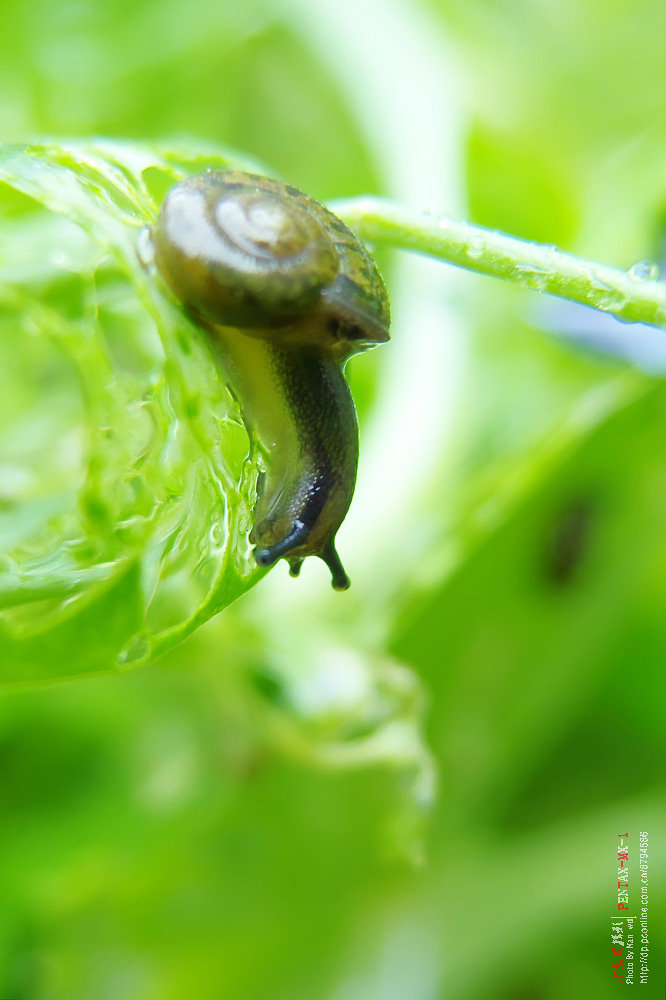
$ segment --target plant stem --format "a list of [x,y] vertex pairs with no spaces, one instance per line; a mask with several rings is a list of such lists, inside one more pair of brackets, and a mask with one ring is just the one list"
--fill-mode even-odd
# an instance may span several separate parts
[[387,201],[371,197],[363,197],[336,202],[331,208],[357,232],[361,238],[375,245],[384,244],[425,254],[480,273],[506,279],[516,284],[552,294],[605,311],[626,322],[640,322],[666,328],[666,285],[650,276],[644,277],[573,256],[553,246],[528,242],[502,233],[466,223],[409,211]]

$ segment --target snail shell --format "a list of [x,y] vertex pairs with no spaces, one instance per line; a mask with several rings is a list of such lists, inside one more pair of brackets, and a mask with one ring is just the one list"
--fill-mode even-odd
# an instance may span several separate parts
[[185,179],[170,190],[150,232],[156,267],[192,319],[208,331],[250,433],[265,455],[266,473],[259,479],[252,539],[258,564],[270,565],[282,556],[289,560],[291,575],[297,575],[305,556],[316,555],[328,563],[336,589],[346,589],[350,584],[334,546],[335,535],[349,507],[354,488],[358,455],[358,431],[354,406],[342,369],[350,355],[389,340],[389,299],[376,265],[362,244],[336,216],[297,189],[267,178],[238,171],[211,171]]

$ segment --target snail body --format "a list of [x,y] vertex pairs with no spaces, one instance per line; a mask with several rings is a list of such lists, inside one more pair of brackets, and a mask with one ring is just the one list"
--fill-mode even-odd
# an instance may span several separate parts
[[268,566],[284,556],[296,576],[305,557],[315,554],[328,564],[336,590],[350,585],[335,548],[335,537],[353,496],[358,458],[358,430],[354,405],[342,369],[351,355],[388,340],[389,304],[384,285],[372,257],[340,219],[298,190],[270,179],[238,171],[211,171],[185,179],[170,190],[150,232],[156,267],[192,320],[207,330],[250,433],[263,454],[266,471],[259,478],[251,539],[258,564]]

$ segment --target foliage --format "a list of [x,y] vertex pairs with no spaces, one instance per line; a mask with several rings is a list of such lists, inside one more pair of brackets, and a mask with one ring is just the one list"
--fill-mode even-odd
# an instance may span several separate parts
[[[141,228],[152,220],[165,191],[186,173],[201,168],[203,152],[161,153],[134,145],[109,144],[8,148],[0,153],[0,177],[29,198],[15,208],[5,233],[5,352],[4,428],[6,463],[3,526],[8,543],[0,588],[4,605],[2,673],[5,681],[67,676],[142,662],[238,597],[258,576],[245,539],[251,500],[241,420],[196,329],[155,290],[155,282],[141,266],[136,252]],[[204,162],[218,167],[240,162],[209,150]]]
[[[146,277],[134,254],[134,236],[171,180],[216,149],[245,148],[321,200],[370,193],[545,242],[621,269],[659,257],[664,203],[664,8],[654,0],[640,9],[593,0],[530,4],[446,3],[272,3],[48,4],[7,0],[0,119],[3,138],[20,143],[37,134],[116,136],[112,141],[76,139],[3,154],[0,211],[0,493],[2,674],[31,684],[5,688],[0,720],[2,918],[0,922],[0,996],[50,1000],[280,998],[560,998],[565,981],[591,1000],[608,996],[616,826],[652,832],[651,881],[656,888],[664,870],[663,668],[665,552],[663,335],[435,263],[380,254],[394,304],[393,342],[350,368],[362,429],[359,488],[339,543],[354,584],[348,595],[331,594],[324,567],[306,567],[296,582],[279,566],[261,581],[240,539],[252,486],[245,432],[196,332]],[[111,668],[112,673],[55,686],[34,682]],[[175,649],[168,644],[225,603],[226,608]],[[658,901],[650,911],[654,941],[665,928]],[[165,656],[141,670],[125,670],[161,650]]]

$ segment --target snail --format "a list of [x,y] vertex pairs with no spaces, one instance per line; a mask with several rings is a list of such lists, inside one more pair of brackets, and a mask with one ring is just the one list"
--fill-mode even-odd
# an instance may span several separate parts
[[351,355],[389,340],[389,301],[383,281],[370,254],[340,219],[299,190],[274,180],[233,169],[191,176],[172,187],[149,233],[156,267],[190,318],[208,332],[252,440],[257,442],[264,456],[265,471],[259,475],[251,539],[257,564],[268,567],[283,557],[296,577],[306,556],[318,556],[329,566],[334,589],[347,590],[350,582],[335,548],[335,536],[349,508],[355,484],[358,455],[358,428],[354,404],[342,370]]

